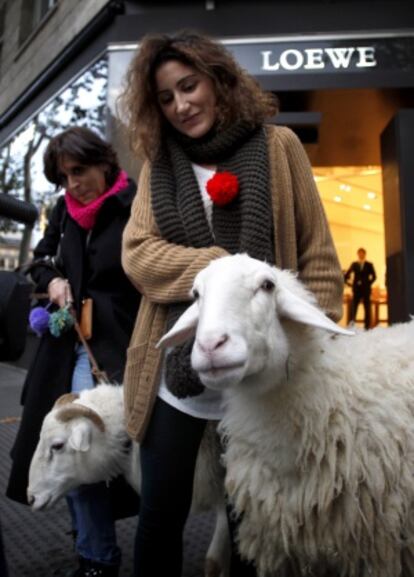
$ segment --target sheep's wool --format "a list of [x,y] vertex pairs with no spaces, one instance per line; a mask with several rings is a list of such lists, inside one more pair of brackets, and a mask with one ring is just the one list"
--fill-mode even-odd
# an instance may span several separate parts
[[[102,482],[123,474],[127,482],[139,493],[141,476],[138,444],[129,441],[125,428],[124,417],[123,386],[100,384],[94,388],[82,390],[79,395],[67,394],[60,398],[44,420],[39,441],[30,466],[28,492],[29,500],[35,510],[51,506],[61,497],[80,485]],[[193,490],[191,512],[196,513],[214,508],[216,515],[216,524],[206,559],[206,565],[224,575],[229,555],[228,532],[223,489],[224,471],[219,458],[221,449],[216,430],[216,424],[211,422],[206,427],[197,458]],[[61,450],[51,458],[52,449],[58,439]],[[71,413],[69,418],[62,417],[62,410]]]
[[290,342],[289,378],[282,374],[276,388],[260,396],[242,387],[232,390],[222,428],[228,440],[225,461],[227,468],[226,487],[236,511],[242,515],[238,538],[242,554],[257,564],[260,576],[272,575],[292,557],[301,575],[324,575],[325,571],[333,568],[336,575],[345,577],[406,577],[414,575],[414,478],[414,322],[383,329],[379,328],[351,337],[332,337],[320,331],[286,322],[286,333]]

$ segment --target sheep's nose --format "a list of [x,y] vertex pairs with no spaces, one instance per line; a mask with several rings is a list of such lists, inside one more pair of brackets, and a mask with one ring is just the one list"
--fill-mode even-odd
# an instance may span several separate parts
[[209,336],[199,339],[197,343],[202,352],[206,354],[210,354],[214,352],[225,344],[229,339],[229,335],[225,334],[223,334],[216,336]]
[[35,496],[30,494],[29,493],[27,498],[29,506],[32,506],[35,502]]

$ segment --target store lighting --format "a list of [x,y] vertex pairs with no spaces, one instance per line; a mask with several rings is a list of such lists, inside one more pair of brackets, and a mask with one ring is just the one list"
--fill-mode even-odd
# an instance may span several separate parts
[[380,174],[381,170],[379,168],[375,167],[367,167],[367,169],[363,170],[360,171],[360,175],[363,176],[375,175]]
[[367,198],[373,200],[377,198],[377,194],[374,192],[371,191],[367,193]]
[[333,198],[334,201],[339,203],[340,202],[342,201],[342,197],[339,195],[335,195]]
[[371,210],[371,205],[367,204],[364,204],[363,207],[363,209],[368,211]]

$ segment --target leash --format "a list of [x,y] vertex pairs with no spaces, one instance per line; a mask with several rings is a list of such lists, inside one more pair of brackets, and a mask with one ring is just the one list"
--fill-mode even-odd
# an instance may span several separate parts
[[[91,366],[91,371],[99,383],[100,382],[110,384],[111,382],[106,373],[106,372],[100,369],[91,349],[86,340],[83,334],[79,323],[76,316],[76,312],[73,306],[71,294],[70,291],[67,295],[67,303],[69,306],[69,311],[73,318],[74,322],[73,326],[79,338],[87,353]],[[63,278],[61,273],[54,263],[52,259],[46,259],[27,263],[18,267],[19,272],[26,274],[30,272],[30,270],[36,266],[44,266],[52,270],[57,273],[58,278]],[[30,297],[38,299],[49,298],[48,293],[39,293],[33,292]]]
[[110,385],[110,381],[105,371],[101,370],[99,367],[90,347],[85,339],[78,321],[76,317],[76,313],[72,306],[70,310],[74,320],[74,328],[78,336],[88,355],[89,360],[91,364],[91,372],[96,378],[98,382],[102,382]]

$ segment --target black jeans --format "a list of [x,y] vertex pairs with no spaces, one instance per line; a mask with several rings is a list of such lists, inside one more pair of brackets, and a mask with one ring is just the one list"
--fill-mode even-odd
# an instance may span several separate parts
[[364,325],[365,329],[369,330],[371,323],[371,308],[370,297],[371,289],[358,289],[358,288],[354,290],[353,295],[352,305],[351,312],[351,320],[355,321],[359,304],[362,300],[364,308]]
[[[186,415],[158,398],[155,404],[148,429],[140,448],[142,479],[140,511],[135,542],[135,560],[134,577],[159,577],[163,575],[170,577],[180,577],[182,570],[183,542],[183,530],[191,507],[193,479],[198,450],[206,424],[205,420]],[[244,573],[239,571],[243,564],[236,559],[237,571],[231,574],[237,577],[254,577],[255,573]],[[232,555],[237,558],[237,554]]]

